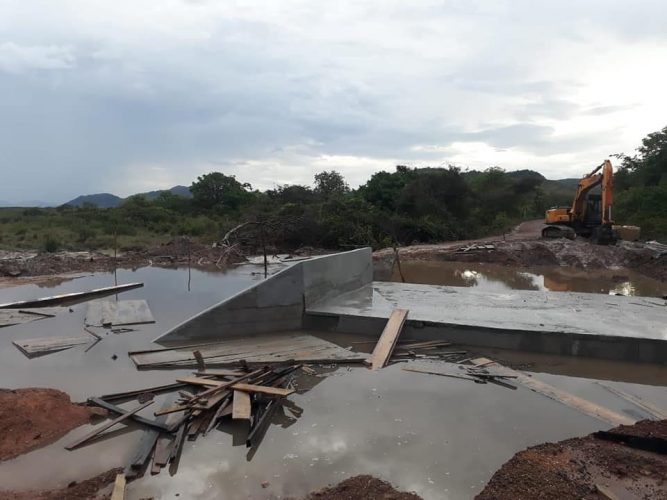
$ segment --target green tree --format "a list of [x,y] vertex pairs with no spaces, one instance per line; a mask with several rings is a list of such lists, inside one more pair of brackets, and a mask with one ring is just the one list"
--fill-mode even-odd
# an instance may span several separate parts
[[349,192],[349,187],[340,173],[333,170],[331,171],[324,171],[319,173],[314,176],[315,180],[315,193],[326,199],[336,196],[341,196]]
[[196,181],[190,187],[194,202],[201,207],[206,209],[235,210],[252,198],[251,187],[249,183],[241,183],[236,180],[235,176],[228,176],[219,172],[212,172],[198,177]]

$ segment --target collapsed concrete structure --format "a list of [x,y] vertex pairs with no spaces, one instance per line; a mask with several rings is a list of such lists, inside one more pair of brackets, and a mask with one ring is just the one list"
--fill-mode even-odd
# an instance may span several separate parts
[[667,307],[662,299],[563,292],[517,291],[506,293],[491,293],[468,288],[373,281],[373,265],[370,247],[301,261],[182,323],[158,338],[157,342],[232,338],[240,336],[300,330],[352,333],[377,338],[393,308],[410,309],[404,335],[425,340],[440,339],[466,345],[640,362],[664,363],[667,358]]

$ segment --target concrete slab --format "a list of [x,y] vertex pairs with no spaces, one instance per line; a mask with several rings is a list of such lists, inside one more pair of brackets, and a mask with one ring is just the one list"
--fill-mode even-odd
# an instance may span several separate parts
[[355,290],[317,303],[307,308],[307,326],[354,333],[368,332],[379,336],[379,329],[394,308],[410,309],[406,330],[426,338],[443,338],[462,343],[552,353],[664,363],[667,359],[667,309],[663,299],[611,296],[593,294],[516,291],[509,293],[492,293],[466,288],[382,282],[375,282]]

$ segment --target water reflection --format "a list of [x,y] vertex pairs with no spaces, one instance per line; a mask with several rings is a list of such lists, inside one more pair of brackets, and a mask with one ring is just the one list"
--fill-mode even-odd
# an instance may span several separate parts
[[[522,270],[495,264],[427,261],[401,261],[402,272],[406,282],[412,283],[482,288],[489,291],[504,292],[511,289],[542,291],[567,291],[616,295],[662,297],[667,293],[667,284],[661,282],[627,269],[603,270],[585,270],[552,266],[542,266]],[[397,268],[393,268],[390,281],[401,282]]]

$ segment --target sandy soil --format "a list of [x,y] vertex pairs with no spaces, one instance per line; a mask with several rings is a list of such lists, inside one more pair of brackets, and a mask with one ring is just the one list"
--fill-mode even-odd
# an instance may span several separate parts
[[17,390],[0,389],[0,454],[0,461],[10,459],[27,452],[54,442],[74,428],[86,423],[94,416],[88,407],[72,403],[68,395],[58,390],[38,388],[15,389]]
[[136,268],[149,265],[166,266],[187,266],[189,261],[192,267],[223,269],[231,263],[244,261],[243,257],[236,251],[227,251],[220,247],[214,247],[191,241],[189,243],[181,239],[176,239],[168,243],[145,250],[125,252],[116,257],[98,252],[70,252],[48,253],[22,252],[0,252],[0,279],[5,276],[5,279],[58,275],[68,273],[111,271],[115,268]]
[[95,477],[81,482],[74,482],[63,488],[52,490],[42,490],[44,491],[32,490],[19,492],[9,491],[0,491],[0,500],[78,500],[101,499],[109,499],[111,495],[111,485],[115,480],[116,475],[123,470],[119,468],[110,470]]
[[[548,443],[530,448],[517,454],[497,471],[484,489],[475,499],[482,500],[556,499],[561,500],[623,498],[652,499],[667,499],[667,456],[629,447],[622,443],[609,442],[590,435],[585,437],[571,439],[557,443]],[[642,421],[632,426],[619,426],[611,431],[642,437],[667,438],[667,420],[657,421]]]
[[400,492],[393,488],[388,482],[366,475],[360,475],[348,479],[336,485],[309,494],[304,500],[420,500],[422,498],[413,493]]
[[[417,245],[400,248],[399,253],[401,259],[410,260],[437,260],[463,262],[485,262],[517,267],[527,267],[541,265],[553,265],[568,266],[583,269],[622,268],[633,269],[655,279],[667,281],[667,254],[660,257],[652,250],[640,243],[622,242],[612,246],[592,245],[584,238],[578,238],[574,241],[566,239],[541,239],[541,228],[545,225],[540,221],[528,221],[520,225],[512,232],[503,236],[491,237],[478,240],[447,242],[433,245]],[[374,252],[374,260],[380,264],[384,263],[389,266],[393,263],[394,255],[393,249],[389,248]],[[491,250],[470,250],[464,253],[460,250],[473,243],[493,244],[495,248]]]

